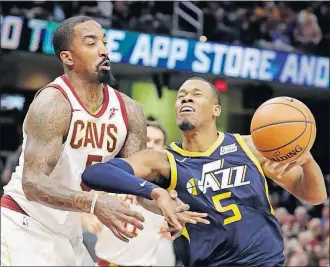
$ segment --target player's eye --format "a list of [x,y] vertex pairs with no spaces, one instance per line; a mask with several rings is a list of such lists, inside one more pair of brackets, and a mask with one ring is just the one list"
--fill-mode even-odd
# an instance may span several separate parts
[[91,46],[95,45],[95,42],[93,42],[89,43],[86,45]]
[[109,43],[106,41],[104,41],[103,44],[106,45]]

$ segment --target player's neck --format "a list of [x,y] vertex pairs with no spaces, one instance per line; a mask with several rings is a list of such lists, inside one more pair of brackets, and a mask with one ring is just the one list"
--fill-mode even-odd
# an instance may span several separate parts
[[218,138],[217,129],[215,125],[210,125],[209,127],[197,130],[182,132],[182,137],[183,141],[182,146],[184,150],[192,152],[205,152],[217,139]]
[[73,88],[78,95],[79,97],[88,109],[93,112],[93,110],[97,110],[103,102],[103,88],[102,84],[96,81],[90,81],[85,78],[80,76],[73,72],[66,72],[67,77]]
[[96,95],[102,93],[102,84],[97,81],[90,81],[74,72],[66,72],[65,74],[67,75],[68,79],[76,92],[84,92],[84,94]]

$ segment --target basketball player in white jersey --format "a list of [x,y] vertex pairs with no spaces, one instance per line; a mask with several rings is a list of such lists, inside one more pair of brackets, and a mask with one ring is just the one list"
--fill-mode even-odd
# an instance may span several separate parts
[[[83,227],[87,230],[97,235],[97,240],[95,248],[95,253],[99,259],[97,263],[101,266],[117,265],[124,266],[175,266],[175,257],[172,242],[159,234],[162,227],[166,227],[164,217],[151,212],[145,209],[137,203],[136,196],[122,194],[118,196],[128,203],[132,209],[143,215],[145,219],[144,230],[140,231],[134,226],[130,224],[125,225],[128,231],[136,233],[137,237],[131,240],[128,244],[116,238],[110,230],[103,226],[101,222],[93,215],[89,214],[85,214],[83,218]],[[147,121],[147,147],[150,149],[163,149],[166,141],[166,133],[162,125],[154,121]]]
[[[95,214],[101,222],[111,230],[116,237],[124,241],[136,236],[124,227],[124,223],[129,223],[142,230],[143,216],[129,208],[127,204],[115,197],[107,195],[99,195],[95,192],[85,192],[81,190],[81,174],[85,167],[96,162],[104,162],[116,156],[126,157],[146,146],[146,121],[140,105],[106,85],[111,79],[110,64],[106,47],[106,38],[100,25],[88,17],[80,16],[64,20],[54,32],[53,43],[55,52],[62,62],[65,74],[55,80],[40,91],[30,106],[23,125],[23,153],[9,183],[4,189],[4,196],[1,201],[1,266],[15,265],[36,266],[53,266],[64,265],[69,266],[94,265],[82,241],[81,216],[83,212]],[[184,214],[177,211],[178,204],[164,191],[151,188],[146,194],[152,199],[156,199],[163,212],[177,227],[181,228],[178,218]]]

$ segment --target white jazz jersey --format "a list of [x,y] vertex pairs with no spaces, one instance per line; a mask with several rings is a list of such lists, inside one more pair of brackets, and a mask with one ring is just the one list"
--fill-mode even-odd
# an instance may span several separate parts
[[[46,87],[54,87],[61,91],[70,103],[72,110],[71,122],[66,137],[63,141],[60,158],[58,163],[51,174],[52,179],[57,179],[66,186],[74,190],[82,190],[80,186],[81,182],[81,174],[88,165],[99,162],[104,162],[115,157],[121,149],[125,141],[127,134],[127,116],[125,106],[119,92],[106,85],[103,86],[104,94],[104,101],[102,106],[96,114],[91,114],[81,101],[72,87],[65,75],[54,80],[54,81]],[[42,224],[53,232],[62,234],[70,238],[82,235],[81,218],[82,213],[76,212],[63,211],[55,209],[27,200],[22,189],[22,177],[24,161],[24,153],[27,137],[23,126],[23,151],[19,160],[19,164],[12,176],[12,179],[4,189],[4,193],[11,196],[28,215]]]
[[[145,217],[144,228],[142,231],[130,224],[126,224],[126,228],[128,231],[137,233],[137,237],[129,240],[129,243],[124,242],[117,238],[108,228],[104,226],[101,232],[97,236],[97,242],[95,247],[95,251],[98,258],[106,261],[110,263],[125,266],[156,266],[159,250],[165,239],[160,237],[159,233],[164,221],[164,217],[151,212],[145,209],[136,203],[136,197],[134,196],[121,194],[116,196],[122,197],[124,201],[130,204],[131,209],[137,211]],[[174,257],[171,244],[161,252],[165,253],[169,258]],[[171,241],[165,240],[168,244]]]

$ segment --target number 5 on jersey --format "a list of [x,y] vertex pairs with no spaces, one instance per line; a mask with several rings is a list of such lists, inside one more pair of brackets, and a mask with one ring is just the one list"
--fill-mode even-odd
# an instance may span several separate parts
[[96,163],[99,163],[103,161],[103,157],[99,155],[93,155],[89,154],[87,157],[86,164],[86,168]]
[[[214,191],[230,188],[242,186],[250,184],[250,181],[244,181],[246,173],[247,165],[223,169],[220,169],[223,167],[224,161],[223,159],[203,165],[202,178],[199,182],[199,187],[204,194],[209,187]],[[213,196],[212,200],[215,207],[218,212],[225,212],[232,211],[233,215],[225,219],[223,223],[225,225],[241,220],[242,216],[240,211],[237,205],[233,203],[226,206],[221,205],[221,200],[227,199],[231,197],[231,192],[225,192]],[[215,176],[220,176],[219,181]],[[220,182],[220,178],[221,180],[221,185]]]

